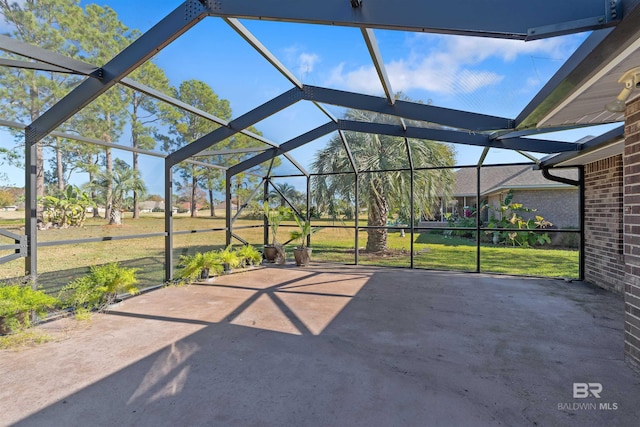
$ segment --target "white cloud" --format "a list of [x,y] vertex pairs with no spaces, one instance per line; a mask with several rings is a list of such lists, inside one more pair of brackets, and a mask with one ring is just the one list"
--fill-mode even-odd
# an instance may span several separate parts
[[[552,58],[564,58],[574,48],[578,41],[565,38],[557,38],[541,40],[526,43],[521,41],[472,37],[419,34],[410,40],[410,49],[406,58],[389,62],[385,64],[393,90],[405,92],[414,89],[420,89],[439,94],[470,94],[484,87],[498,84],[505,78],[494,64],[483,64],[485,60],[493,59],[506,63],[511,62],[520,56],[540,56]],[[382,88],[373,65],[367,65],[351,70],[345,70],[345,64],[341,63],[330,72],[326,84],[351,90],[380,95]]]
[[303,52],[299,55],[297,60],[298,66],[301,74],[308,74],[314,71],[314,66],[321,58],[316,54]]
[[320,57],[318,54],[305,51],[303,47],[299,45],[292,45],[283,50],[284,55],[283,58],[286,65],[291,71],[301,79],[313,72],[317,63],[320,62]]

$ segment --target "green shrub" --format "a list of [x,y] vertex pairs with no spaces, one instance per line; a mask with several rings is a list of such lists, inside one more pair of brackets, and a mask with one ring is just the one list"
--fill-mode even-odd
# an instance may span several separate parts
[[240,259],[241,257],[241,264],[243,263],[247,265],[256,265],[261,263],[262,259],[262,254],[254,247],[250,245],[245,245],[235,251]]
[[35,312],[38,316],[44,316],[48,310],[55,307],[58,303],[57,299],[39,290],[33,290],[30,286],[16,285],[4,286],[0,285],[0,318],[4,318],[4,328],[12,332],[31,326],[31,311]]
[[525,230],[543,229],[554,225],[540,216],[535,214],[535,219],[524,219],[521,215],[522,212],[535,212],[536,209],[527,208],[518,203],[512,203],[513,193],[511,189],[499,207],[493,207],[489,205],[485,205],[486,208],[493,210],[487,228],[493,228],[506,229],[502,231],[485,231],[486,235],[493,235],[492,241],[496,244],[500,243],[515,246],[528,247],[536,245],[550,244],[551,240],[547,233],[543,233]]
[[137,282],[136,275],[137,269],[121,267],[117,262],[104,265],[91,267],[89,274],[81,277],[73,281],[61,289],[59,297],[62,302],[65,306],[73,308],[78,313],[94,310],[101,311],[116,300],[116,296],[120,293],[127,292],[131,294],[136,294],[140,291],[134,286]]
[[180,257],[179,266],[183,268],[180,274],[181,278],[187,281],[194,281],[200,278],[204,270],[209,270],[209,276],[220,275],[223,271],[222,261],[217,251],[210,251],[202,253],[199,252],[193,255],[184,255]]
[[233,252],[230,246],[223,250],[218,253],[220,259],[223,264],[227,264],[229,268],[235,268],[239,267],[243,259],[242,260],[234,250]]

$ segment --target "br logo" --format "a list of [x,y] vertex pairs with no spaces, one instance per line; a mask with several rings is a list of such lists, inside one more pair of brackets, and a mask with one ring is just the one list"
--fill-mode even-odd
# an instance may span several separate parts
[[600,394],[602,391],[603,387],[601,383],[573,383],[573,398],[587,398],[591,396],[596,398],[600,398]]

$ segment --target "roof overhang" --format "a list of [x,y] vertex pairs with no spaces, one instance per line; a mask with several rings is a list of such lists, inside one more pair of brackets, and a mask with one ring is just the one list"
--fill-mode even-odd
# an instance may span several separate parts
[[[579,49],[575,52],[516,119],[516,129],[543,128],[577,125],[593,125],[623,121],[625,113],[616,113],[605,110],[605,105],[615,99],[624,86],[618,81],[625,72],[640,65],[640,0],[624,1],[624,18],[615,28],[598,30],[592,33]],[[640,95],[640,90],[636,90],[630,95],[629,101]]]
[[579,151],[562,153],[543,158],[540,162],[539,168],[559,167],[580,166],[623,153],[624,149],[624,127],[622,125],[597,137],[591,139],[585,142],[580,145],[581,149]]

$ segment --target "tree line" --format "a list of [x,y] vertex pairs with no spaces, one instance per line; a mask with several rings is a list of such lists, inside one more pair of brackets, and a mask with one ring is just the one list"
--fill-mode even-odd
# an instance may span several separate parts
[[[327,212],[330,217],[354,218],[364,208],[370,228],[366,249],[372,253],[386,249],[387,230],[383,228],[392,216],[406,222],[410,219],[411,196],[417,217],[431,218],[435,215],[440,199],[448,197],[454,181],[452,169],[423,170],[413,174],[414,194],[410,194],[409,156],[414,167],[429,168],[454,165],[455,153],[451,145],[428,141],[348,132],[347,137],[358,171],[393,170],[385,173],[364,173],[359,175],[360,206],[355,210],[354,175],[330,175],[317,177],[313,182],[312,207],[317,215]],[[26,0],[20,3],[0,0],[0,13],[11,29],[10,37],[101,67],[139,36],[141,32],[124,26],[113,9],[95,4],[81,6],[78,0]],[[116,85],[67,121],[57,130],[110,143],[126,141],[129,146],[140,149],[172,152],[215,130],[219,125],[203,118],[168,105],[122,85]],[[93,204],[105,206],[105,218],[116,224],[125,195],[131,194],[134,216],[139,216],[139,203],[146,190],[140,175],[139,154],[132,152],[130,163],[114,157],[112,148],[49,135],[37,144],[37,193],[39,197],[64,195],[72,174],[88,173],[88,183],[83,186]],[[81,80],[79,76],[19,68],[0,67],[0,118],[28,124],[32,122],[74,88]],[[233,116],[230,101],[220,98],[210,86],[199,80],[187,80],[174,87],[162,68],[152,61],[147,61],[128,76],[134,80],[227,121]],[[184,162],[177,166],[174,179],[178,192],[187,195],[192,216],[196,215],[196,203],[204,191],[214,217],[215,194],[225,190],[225,177],[222,171],[201,164],[232,164],[243,160],[247,153],[198,155],[198,164]],[[336,135],[315,156],[312,166],[313,173],[353,172],[351,160],[340,137]],[[0,149],[0,159],[23,167],[24,136],[22,131],[13,129],[17,144],[12,150]],[[217,146],[227,149],[260,147],[264,145],[240,132]],[[284,205],[283,194],[295,204],[307,204],[305,199],[292,185],[269,197],[277,204]],[[395,123],[395,119],[379,114],[349,110],[345,115],[352,120]],[[231,185],[245,201],[250,191],[250,184],[258,179],[251,175],[239,174]],[[45,149],[51,153],[49,169],[44,168]],[[17,55],[4,53],[5,58],[20,59]],[[165,209],[171,209],[171,201],[165,201]],[[258,130],[252,127],[248,131],[261,135]],[[272,167],[277,167],[281,161],[276,158]]]
[[[81,6],[78,0],[28,0],[19,3],[1,0],[0,13],[11,29],[8,35],[18,40],[101,67],[142,34],[124,25],[112,8],[95,4]],[[220,127],[211,121],[160,102],[142,93],[117,84],[61,126],[58,131],[111,143],[127,145],[138,149],[171,152]],[[122,197],[113,190],[132,194],[134,218],[139,216],[139,204],[146,190],[140,175],[140,154],[132,152],[130,162],[116,161],[112,148],[49,135],[36,145],[36,192],[38,197],[63,194],[74,173],[87,173],[88,181],[83,187],[95,203],[105,206],[105,218],[116,223]],[[0,67],[0,118],[25,124],[31,123],[78,85],[82,78],[74,75],[21,68]],[[164,70],[152,61],[147,61],[128,76],[134,80],[225,120],[233,117],[229,100],[220,98],[210,86],[199,80],[188,80],[172,87]],[[225,177],[221,170],[182,162],[174,173],[177,190],[190,192],[191,214],[196,215],[196,193],[201,189],[207,193],[210,207],[214,205],[214,194],[225,189]],[[11,129],[17,143],[13,148],[0,150],[3,161],[24,168],[24,135],[21,129]],[[238,133],[218,146],[230,149],[262,146],[264,144]],[[197,157],[200,163],[221,164],[243,160],[246,153]],[[242,174],[236,179],[249,182],[256,179]],[[25,59],[5,52],[2,57],[21,60]],[[49,152],[49,167],[45,169],[45,150]],[[250,128],[256,134],[261,135],[257,129]]]

